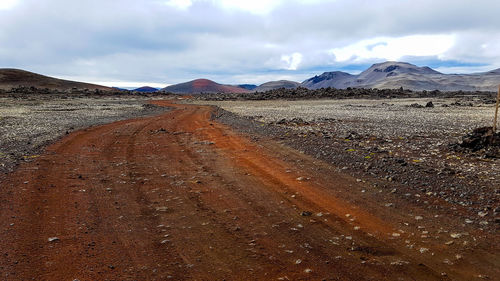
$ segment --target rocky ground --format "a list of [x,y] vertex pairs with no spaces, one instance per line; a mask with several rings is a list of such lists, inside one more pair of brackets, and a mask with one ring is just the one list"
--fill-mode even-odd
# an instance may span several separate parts
[[[213,280],[485,280],[499,276],[498,216],[499,200],[498,136],[485,129],[473,130],[490,124],[492,113],[491,97],[483,95],[474,96],[391,99],[329,99],[207,102],[223,108],[155,101],[156,105],[169,107],[168,113],[142,118],[159,110],[146,104],[149,98],[82,93],[68,96],[2,96],[3,125],[2,146],[21,153],[15,160],[30,159],[5,176],[0,175],[0,271],[4,280]],[[39,144],[64,134],[69,134],[46,148],[39,158],[29,147],[33,141]],[[141,117],[71,132],[66,126],[92,126],[89,120],[106,122],[135,116]],[[19,138],[8,131],[16,131]]]
[[365,99],[308,100],[287,101],[283,100],[257,101],[213,101],[208,103],[221,107],[217,119],[243,132],[271,138],[332,164],[356,177],[361,181],[370,183],[374,189],[399,195],[407,200],[427,205],[431,208],[440,208],[435,200],[444,200],[456,206],[453,211],[463,217],[464,224],[494,231],[498,230],[500,223],[500,185],[499,146],[471,149],[461,147],[464,136],[476,128],[491,125],[493,114],[492,102],[483,96],[468,96],[455,98]]
[[0,94],[0,174],[12,171],[16,164],[23,161],[28,161],[37,157],[46,145],[67,134],[72,131],[114,121],[158,114],[167,110],[147,103],[152,98],[147,96],[117,95],[98,95],[88,92],[79,92],[72,95],[63,95],[55,91],[34,90],[27,88],[13,92]]
[[[3,280],[457,280],[492,280],[500,274],[499,237],[491,226],[463,216],[465,208],[396,181],[378,180],[367,172],[359,171],[356,166],[336,167],[255,133],[262,124],[223,114],[220,120],[256,127],[252,140],[211,118],[216,113],[213,107],[154,101],[172,110],[160,115],[117,122],[74,132],[48,147],[42,156],[21,165],[5,178],[0,177],[0,272]],[[338,139],[351,145],[347,155],[362,150],[361,140]],[[263,129],[278,133],[281,126],[286,130],[296,125],[274,125],[274,129]],[[315,136],[315,150],[327,151]],[[303,136],[297,135],[289,138],[299,144]],[[488,221],[490,214],[480,213],[481,221]],[[373,159],[387,157],[374,153]],[[368,159],[361,160],[352,155],[354,163]],[[296,119],[293,123],[306,124]]]

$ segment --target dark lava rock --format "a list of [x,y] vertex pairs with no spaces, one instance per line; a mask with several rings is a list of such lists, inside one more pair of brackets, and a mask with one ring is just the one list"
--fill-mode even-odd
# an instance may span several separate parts
[[305,126],[310,125],[310,123],[306,121],[305,121],[301,118],[294,118],[290,120],[284,119],[282,119],[275,123],[275,124],[282,125],[286,125],[291,126],[289,125],[301,126]]
[[494,133],[492,127],[482,127],[476,129],[471,133],[464,136],[461,143],[457,145],[454,145],[455,150],[462,151],[479,152],[488,158],[500,158],[500,133]]
[[409,107],[414,108],[421,108],[425,107],[417,103],[412,103],[414,104],[409,105]]
[[308,211],[302,211],[301,216],[311,216],[312,214],[312,212]]
[[433,108],[434,107],[434,103],[433,105],[432,101],[429,101],[426,105],[425,107],[429,108]]
[[[292,89],[285,89],[283,88],[271,90],[264,92],[240,93],[207,93],[193,97],[199,100],[213,100],[217,101],[230,100],[268,100],[285,99],[289,100],[310,99],[341,99],[364,98],[380,99],[393,98],[427,98],[431,97],[446,98],[444,97],[454,98],[468,94],[478,96],[489,103],[495,103],[497,92],[477,92],[479,91],[469,92],[458,91],[452,92],[430,91],[413,91],[401,88],[397,89],[372,89],[354,88],[338,89],[330,87],[312,90],[302,87]],[[422,104],[417,107],[424,107]]]

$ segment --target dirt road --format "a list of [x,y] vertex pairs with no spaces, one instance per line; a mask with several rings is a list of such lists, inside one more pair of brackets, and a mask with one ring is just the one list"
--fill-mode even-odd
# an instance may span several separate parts
[[211,120],[212,108],[204,106],[174,105],[159,100],[160,105],[173,106],[174,110],[160,116],[118,122],[75,132],[48,148],[45,154],[31,162],[23,164],[13,173],[1,179],[0,271],[2,280],[335,280],[472,280],[499,277],[500,265],[498,236],[467,228],[459,218],[441,215],[429,207],[407,204],[390,193],[375,190],[367,183],[341,173],[335,168],[291,149],[266,140],[250,140]]

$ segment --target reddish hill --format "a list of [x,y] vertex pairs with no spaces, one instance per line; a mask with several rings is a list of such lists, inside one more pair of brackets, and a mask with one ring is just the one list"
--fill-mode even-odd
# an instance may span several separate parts
[[27,71],[16,69],[0,69],[0,89],[8,90],[20,86],[29,87],[44,88],[62,90],[68,90],[73,88],[82,89],[91,89],[108,90],[112,90],[112,88],[93,84],[72,81],[59,79],[38,74]]
[[212,93],[244,93],[249,92],[249,90],[242,88],[234,86],[219,84],[213,81],[206,79],[199,79],[187,82],[169,86],[162,89],[162,91],[181,94],[189,94]]

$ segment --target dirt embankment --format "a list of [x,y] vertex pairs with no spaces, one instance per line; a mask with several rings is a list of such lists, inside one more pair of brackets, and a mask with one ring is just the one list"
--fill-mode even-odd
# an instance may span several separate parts
[[117,122],[72,133],[47,149],[47,153],[32,162],[23,164],[1,184],[0,269],[4,280],[44,279],[49,280],[384,280],[468,280],[493,278],[499,274],[498,237],[463,223],[459,217],[443,215],[441,210],[406,201],[397,196],[338,171],[333,167],[297,151],[264,139],[254,142],[211,119],[213,110],[207,106],[177,105],[158,101],[159,105],[175,106],[175,110],[159,116]]

